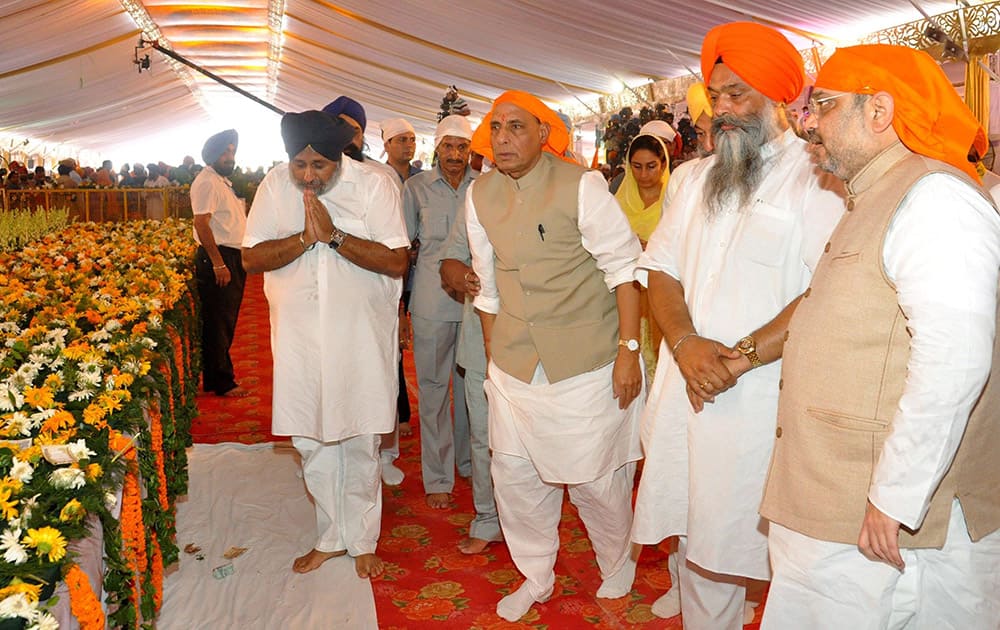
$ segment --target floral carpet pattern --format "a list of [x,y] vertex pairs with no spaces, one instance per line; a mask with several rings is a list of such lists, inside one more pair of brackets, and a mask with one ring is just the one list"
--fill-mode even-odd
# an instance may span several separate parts
[[[522,581],[503,542],[490,545],[482,555],[463,555],[457,548],[474,516],[470,481],[457,476],[451,509],[435,510],[426,506],[420,474],[419,419],[416,414],[416,376],[411,352],[404,352],[404,366],[413,415],[411,436],[401,438],[401,455],[397,463],[407,476],[399,487],[384,487],[382,530],[378,551],[386,563],[386,572],[372,583],[380,629],[387,630],[413,630],[432,627],[481,630],[555,630],[682,629],[681,617],[662,620],[650,613],[651,604],[670,587],[667,559],[668,543],[643,549],[632,593],[616,600],[596,599],[600,579],[595,557],[576,509],[565,499],[560,529],[561,546],[556,566],[556,588],[548,602],[535,605],[520,622],[506,622],[494,613],[497,600],[516,589]],[[233,399],[201,394],[198,399],[200,416],[194,420],[192,431],[194,442],[213,443],[230,441],[252,443],[281,439],[270,435],[271,381],[268,316],[260,276],[249,276],[232,352],[238,383],[253,392],[247,398]],[[757,630],[764,606],[760,606],[747,630]]]

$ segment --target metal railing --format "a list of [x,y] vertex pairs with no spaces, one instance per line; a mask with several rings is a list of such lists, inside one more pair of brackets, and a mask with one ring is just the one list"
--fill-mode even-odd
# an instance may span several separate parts
[[188,187],[170,187],[166,188],[120,188],[34,189],[12,190],[0,189],[0,210],[68,208],[71,218],[80,221],[121,221],[142,219],[191,218],[192,214]]

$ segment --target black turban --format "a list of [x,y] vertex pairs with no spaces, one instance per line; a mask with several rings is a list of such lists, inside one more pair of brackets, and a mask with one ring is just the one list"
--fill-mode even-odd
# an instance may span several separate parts
[[212,165],[220,158],[230,144],[237,148],[238,144],[238,132],[234,129],[230,129],[211,136],[205,143],[202,150],[202,158],[206,165]]
[[283,116],[281,122],[281,132],[286,152],[291,159],[310,145],[316,152],[330,160],[339,161],[344,148],[354,137],[355,129],[347,122],[339,118],[335,118],[321,111],[310,110],[300,113],[288,113]]

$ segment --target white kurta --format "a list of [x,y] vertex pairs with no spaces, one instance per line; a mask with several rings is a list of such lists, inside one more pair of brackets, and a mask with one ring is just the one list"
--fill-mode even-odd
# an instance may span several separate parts
[[[662,271],[681,282],[687,306],[698,334],[730,346],[772,319],[807,287],[813,267],[845,207],[839,185],[830,177],[819,177],[809,161],[804,143],[789,131],[762,148],[768,158],[767,172],[750,206],[707,218],[702,190],[714,157],[698,160],[670,203],[639,262],[638,280],[646,284],[646,270]],[[775,433],[780,363],[775,363],[747,372],[735,386],[695,415],[686,396],[683,377],[673,360],[660,360],[643,418],[642,435],[645,463],[635,510],[633,541],[652,544],[672,535],[688,535],[688,559],[713,572],[768,579],[766,523],[757,515]],[[661,357],[670,356],[665,340],[661,345]]]
[[[553,483],[583,483],[592,481],[628,463],[641,458],[636,429],[642,405],[642,394],[625,410],[619,410],[613,396],[611,371],[613,364],[552,384],[545,380],[540,383],[525,384],[504,373],[494,363],[489,371],[488,395],[495,393],[496,400],[490,400],[490,446],[493,450],[531,459],[543,480]],[[624,214],[598,172],[587,172],[581,178],[578,194],[578,225],[583,247],[593,256],[609,290],[629,281],[635,273],[635,261],[642,249]],[[480,279],[481,289],[474,301],[475,308],[488,313],[499,313],[501,300],[495,281],[494,249],[478,217],[473,200],[473,183],[466,196],[466,223],[474,270]],[[506,412],[498,413],[502,405]]]
[[[274,362],[273,434],[303,436],[327,443],[362,434],[387,433],[394,429],[397,393],[398,331],[398,302],[402,291],[401,280],[369,271],[352,263],[322,242],[284,267],[264,273],[264,290],[270,306],[271,344]],[[344,158],[338,182],[320,198],[338,228],[354,236],[379,242],[391,249],[409,246],[398,191],[389,176],[363,163]],[[248,219],[244,248],[302,232],[305,213],[301,190],[294,186],[285,163],[272,169],[259,187]]]

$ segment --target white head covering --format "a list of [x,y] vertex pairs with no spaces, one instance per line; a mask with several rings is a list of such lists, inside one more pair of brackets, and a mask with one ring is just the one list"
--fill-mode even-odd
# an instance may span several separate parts
[[389,140],[394,137],[406,133],[415,133],[414,129],[410,123],[404,119],[400,118],[396,118],[386,120],[381,123],[382,136],[383,140]]
[[470,124],[465,116],[454,114],[442,119],[438,124],[435,133],[434,146],[437,147],[445,136],[453,136],[463,138],[471,141],[472,137],[472,130]]
[[653,135],[665,140],[667,142],[673,142],[677,132],[666,122],[662,120],[653,120],[648,122],[640,128],[639,135]]

